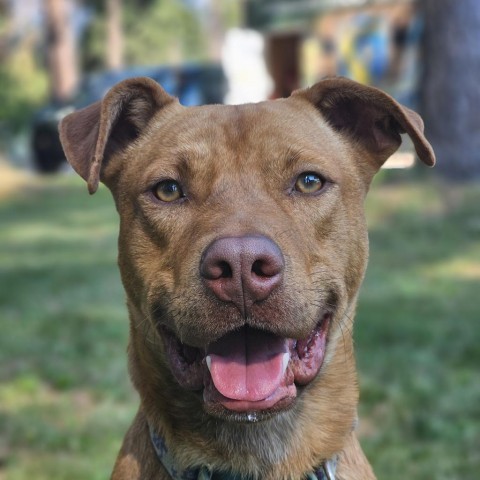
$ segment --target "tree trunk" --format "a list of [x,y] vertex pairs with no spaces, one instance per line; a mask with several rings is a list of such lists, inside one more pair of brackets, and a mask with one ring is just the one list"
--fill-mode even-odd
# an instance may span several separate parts
[[220,61],[224,35],[224,29],[221,11],[221,4],[220,0],[209,0],[209,8],[207,21],[208,29],[208,39],[209,59],[212,61]]
[[123,66],[123,33],[121,16],[122,14],[122,0],[108,0],[107,7],[108,36],[107,45],[107,55],[106,64],[109,69],[121,69]]
[[9,52],[9,46],[11,34],[11,28],[12,22],[11,9],[6,1],[7,0],[0,0],[0,62],[3,62],[7,56]]
[[71,19],[72,15],[72,5],[70,0],[45,0],[45,9],[47,24],[47,44],[48,66],[51,84],[51,96],[53,100],[60,102],[67,101],[75,92],[78,81],[77,51]]
[[459,180],[480,178],[480,2],[476,0],[423,0],[421,4],[424,11],[425,25],[424,59],[425,75],[423,84],[422,111],[425,121],[427,134],[435,149],[438,161],[438,169],[445,176]]

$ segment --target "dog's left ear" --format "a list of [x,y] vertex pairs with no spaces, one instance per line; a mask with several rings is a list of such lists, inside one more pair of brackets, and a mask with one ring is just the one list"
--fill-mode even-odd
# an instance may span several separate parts
[[424,136],[423,122],[420,116],[413,111],[401,105],[386,93],[373,87],[366,86],[342,77],[325,79],[307,89],[295,91],[291,96],[297,98],[302,97],[314,105],[335,130],[343,132],[353,140],[365,146],[372,155],[373,167],[377,169],[397,150],[401,143],[401,133],[407,133],[412,140],[418,157],[426,164],[432,167],[435,163],[435,156],[431,146]]
[[110,157],[115,153],[123,149],[141,135],[152,118],[158,111],[176,100],[165,92],[154,80],[145,77],[127,79],[119,83],[110,90],[102,100],[67,116],[59,124],[60,139],[67,159],[74,169],[88,183],[88,189],[91,194],[97,190],[101,175]]

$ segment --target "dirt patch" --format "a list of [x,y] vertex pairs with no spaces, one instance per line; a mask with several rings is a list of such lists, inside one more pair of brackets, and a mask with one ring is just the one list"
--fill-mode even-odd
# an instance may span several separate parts
[[15,168],[4,160],[0,158],[0,201],[10,196],[19,190],[33,184],[35,180],[33,174],[27,171]]

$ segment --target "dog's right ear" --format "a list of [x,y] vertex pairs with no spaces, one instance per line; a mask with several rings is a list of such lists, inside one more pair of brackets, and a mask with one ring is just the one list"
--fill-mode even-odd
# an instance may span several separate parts
[[106,95],[103,100],[68,115],[59,124],[60,138],[67,159],[77,173],[87,182],[89,191],[92,195],[97,190],[102,172],[112,154],[124,148],[139,136],[155,114],[162,108],[178,100],[169,95],[152,79],[145,77],[128,79],[115,85]]

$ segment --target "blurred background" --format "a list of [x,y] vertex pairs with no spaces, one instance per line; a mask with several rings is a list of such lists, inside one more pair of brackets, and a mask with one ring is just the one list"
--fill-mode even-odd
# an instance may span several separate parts
[[117,81],[137,75],[151,76],[185,105],[250,102],[285,96],[328,75],[342,75],[384,89],[402,103],[422,113],[428,137],[437,152],[438,166],[433,170],[418,166],[408,140],[377,175],[367,203],[372,256],[358,307],[355,332],[361,394],[359,434],[379,479],[477,479],[480,468],[480,304],[480,1],[469,0],[0,0],[0,480],[28,479],[107,479],[123,436],[139,403],[129,383],[126,364],[128,321],[116,263],[117,216],[108,192],[104,187],[91,199],[83,182],[67,166],[58,139],[57,122],[67,114],[100,99]]

